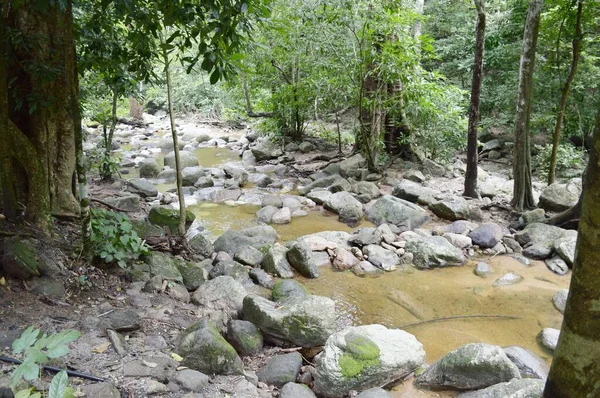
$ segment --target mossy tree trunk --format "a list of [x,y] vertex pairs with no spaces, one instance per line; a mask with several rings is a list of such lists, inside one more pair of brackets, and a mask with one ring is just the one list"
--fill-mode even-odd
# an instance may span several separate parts
[[594,143],[585,177],[582,206],[573,272],[560,336],[544,392],[544,397],[549,398],[596,397],[600,396],[600,291],[600,233],[600,107],[596,117]]
[[468,129],[467,158],[467,168],[465,176],[464,191],[463,195],[470,197],[477,197],[477,184],[478,148],[478,128],[480,112],[479,110],[482,79],[486,21],[485,4],[485,0],[474,0],[477,11],[476,41],[474,58],[473,77],[471,89],[471,100],[469,112]]
[[544,0],[530,0],[528,12],[523,35],[523,41],[520,62],[518,93],[516,108],[514,160],[513,170],[514,182],[512,205],[517,211],[533,208],[535,204],[532,187],[531,155],[529,127],[533,92],[533,76],[535,63],[537,43],[542,9]]

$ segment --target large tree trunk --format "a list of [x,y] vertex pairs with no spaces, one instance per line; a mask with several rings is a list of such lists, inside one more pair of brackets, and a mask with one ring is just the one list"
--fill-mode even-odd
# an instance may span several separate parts
[[550,162],[550,168],[548,178],[548,185],[552,184],[555,180],[557,158],[557,154],[561,130],[563,122],[568,95],[578,67],[581,49],[581,42],[583,34],[582,29],[582,18],[583,2],[582,0],[578,0],[575,34],[572,44],[572,57],[570,71],[565,84],[562,89],[558,113],[553,136],[553,144]]
[[478,16],[476,30],[476,42],[474,58],[473,77],[471,91],[471,102],[469,111],[468,130],[467,159],[467,168],[465,176],[464,191],[464,196],[477,197],[478,137],[478,133],[480,96],[482,79],[486,18],[484,0],[474,0],[477,10]]
[[535,204],[532,187],[531,159],[529,126],[532,100],[533,78],[538,35],[543,4],[543,0],[530,0],[528,13],[524,31],[520,63],[520,71],[515,123],[515,140],[513,174],[514,180],[513,198],[511,204],[518,211],[533,208]]
[[560,336],[544,392],[544,397],[551,398],[596,397],[600,396],[600,288],[600,268],[599,264],[600,250],[600,108],[596,117],[594,144],[585,178],[582,207],[573,273]]

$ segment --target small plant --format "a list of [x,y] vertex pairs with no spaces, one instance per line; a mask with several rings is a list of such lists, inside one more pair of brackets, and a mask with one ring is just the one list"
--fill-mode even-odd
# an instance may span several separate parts
[[[13,387],[17,386],[22,379],[29,382],[39,379],[40,375],[40,366],[49,363],[51,359],[63,357],[69,353],[68,344],[74,341],[80,337],[80,333],[74,330],[67,330],[49,335],[41,333],[40,329],[34,329],[32,326],[25,330],[18,339],[13,342],[12,349],[15,354],[23,354],[23,361],[15,370],[11,378]],[[33,387],[29,387],[19,390],[15,395],[16,398],[41,398],[46,395],[48,398],[69,398],[74,397],[74,390],[68,386],[68,376],[65,371],[61,371],[52,378],[47,394],[38,391]]]
[[120,166],[120,159],[112,155],[103,148],[91,150],[88,155],[90,162],[90,167],[97,169],[102,179],[107,180],[111,179],[113,175],[118,175]]
[[125,268],[128,260],[137,259],[140,255],[149,254],[149,248],[133,229],[133,225],[127,216],[123,214],[104,210],[92,209],[91,213],[92,239],[94,256],[103,259],[107,264],[116,263],[122,268]]
[[[556,171],[557,175],[560,175],[571,170],[577,170],[582,172],[584,167],[584,152],[576,147],[568,143],[558,145]],[[535,148],[537,152],[533,159],[536,171],[540,177],[546,178],[549,172],[550,166],[550,159],[552,151],[552,147],[551,143],[546,145],[536,145]]]

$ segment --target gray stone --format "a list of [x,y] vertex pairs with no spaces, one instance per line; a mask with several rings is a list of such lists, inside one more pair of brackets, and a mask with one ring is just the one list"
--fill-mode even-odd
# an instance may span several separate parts
[[274,285],[272,293],[272,300],[279,302],[283,302],[289,299],[293,299],[306,297],[311,294],[306,287],[299,282],[293,279],[285,279],[279,281]]
[[259,268],[253,268],[249,273],[250,279],[256,284],[260,286],[271,290],[274,286],[274,282],[272,277],[263,270]]
[[367,245],[362,250],[364,255],[368,257],[368,261],[374,265],[378,267],[387,271],[392,271],[399,263],[399,258],[397,254],[380,246],[374,245]]
[[579,193],[573,193],[568,190],[566,184],[554,183],[543,190],[540,196],[538,206],[546,211],[559,212],[567,210],[576,204],[579,198]]
[[249,282],[248,269],[247,267],[235,261],[231,260],[227,260],[223,261],[218,261],[210,271],[209,274],[209,278],[213,279],[219,276],[230,276],[242,284],[246,284],[246,282]]
[[554,248],[556,252],[560,257],[570,268],[574,266],[573,265],[575,260],[575,254],[577,241],[577,237],[566,237],[557,239],[554,243]]
[[305,195],[317,188],[327,188],[339,181],[343,179],[342,177],[336,174],[319,179],[297,190],[300,195]]
[[531,379],[517,379],[507,382],[497,384],[481,390],[464,393],[458,395],[457,398],[542,398],[545,382],[541,380]]
[[504,235],[502,228],[498,225],[494,223],[484,223],[472,231],[468,235],[472,240],[473,244],[477,245],[482,248],[491,248],[501,241]]
[[511,272],[510,272],[495,280],[492,286],[497,287],[499,287],[511,285],[519,283],[524,279],[523,277],[515,273]]
[[484,143],[481,152],[488,152],[494,150],[498,150],[502,149],[504,145],[504,139],[500,139],[496,138],[498,139],[493,139]]
[[256,327],[256,326],[249,322],[241,320],[231,320],[227,326],[227,339],[229,342],[241,356],[253,356],[258,354],[263,348],[263,337],[261,332]]
[[384,223],[394,225],[402,231],[411,230],[419,227],[426,223],[429,219],[426,212],[421,208],[414,204],[390,195],[386,195],[377,200],[366,212],[366,217],[376,225],[380,225]]
[[462,220],[458,220],[447,226],[446,225],[445,232],[450,233],[464,235],[468,235],[472,231],[478,227],[478,225],[469,221]]
[[176,182],[177,174],[176,170],[169,168],[162,171],[158,174],[157,178],[164,181],[168,183],[172,183]]
[[[191,152],[187,151],[179,151],[180,165],[182,170],[188,167],[193,167],[199,165],[198,160],[195,154]],[[164,161],[164,165],[169,167],[176,170],[175,160],[175,156],[174,152],[170,152],[165,156]]]
[[332,194],[329,190],[321,189],[317,189],[309,192],[306,196],[308,198],[314,201],[315,203],[320,205],[326,202],[330,198]]
[[340,174],[344,177],[357,177],[359,169],[364,168],[367,164],[366,160],[361,154],[357,154],[353,156],[344,160],[339,163],[339,170]]
[[215,185],[213,180],[212,177],[200,177],[194,184],[195,187],[200,188],[207,188],[212,187]]
[[187,167],[182,170],[182,186],[196,186],[196,184],[201,177],[206,177],[206,171],[202,167],[198,166],[194,166],[190,167]]
[[214,251],[214,247],[210,240],[205,236],[199,233],[188,240],[189,247],[194,251],[199,254],[206,258],[210,257]]
[[203,283],[208,280],[210,270],[212,267],[211,260],[205,260],[200,263],[189,262],[185,261],[178,261],[176,264],[177,268],[182,276],[184,285],[189,291],[193,291],[197,289]]
[[468,248],[472,246],[472,241],[470,237],[464,235],[448,233],[446,233],[442,236],[447,240],[454,246],[460,249],[463,249]]
[[[240,189],[231,188],[233,189],[219,189],[214,192],[213,201],[216,203],[222,203],[228,201],[234,201],[238,200],[242,193]],[[232,181],[234,180],[229,180]]]
[[395,186],[392,192],[393,196],[413,203],[430,204],[435,200],[434,197],[436,193],[433,189],[425,187],[417,183],[407,180],[403,180],[399,184]]
[[288,261],[286,256],[288,249],[280,244],[276,244],[269,248],[266,253],[263,260],[262,264],[262,268],[267,272],[279,277],[284,278],[292,278],[294,275],[291,269],[291,265]]
[[136,330],[140,329],[141,325],[141,317],[136,311],[131,309],[120,311],[114,311],[108,314],[105,319],[107,319],[111,326],[110,328],[118,332],[127,332]]
[[288,383],[284,385],[280,391],[279,398],[316,398],[315,394],[310,389],[310,388],[305,385],[292,382],[288,382]]
[[531,350],[517,346],[511,346],[502,348],[508,357],[518,368],[522,378],[527,378],[546,379],[549,371],[549,367],[544,359]]
[[[348,241],[350,244],[355,246],[362,247],[368,245],[379,245],[382,240],[382,234],[378,232],[376,228],[362,228],[353,232]],[[385,223],[381,225],[386,225]]]
[[151,252],[151,254],[147,256],[145,261],[148,265],[151,276],[161,275],[165,280],[169,280],[177,282],[183,283],[183,278],[177,266],[178,260],[168,254],[160,252]]
[[541,242],[546,243],[551,246],[553,246],[554,241],[565,236],[566,231],[561,228],[547,224],[537,223],[531,223],[525,227],[525,228],[514,235],[515,240],[523,247],[527,245]]
[[523,250],[523,254],[530,258],[539,260],[543,260],[549,258],[553,252],[553,242],[539,242],[528,246]]
[[544,347],[552,351],[556,349],[560,335],[560,330],[552,328],[545,328],[537,335],[538,342]]
[[268,141],[263,141],[251,149],[251,151],[257,161],[269,160],[275,158],[276,158],[282,154],[281,149],[276,146],[272,143]]
[[404,173],[403,178],[414,182],[421,183],[425,181],[425,177],[421,171],[413,169],[410,169]]
[[356,396],[356,398],[392,398],[392,397],[389,392],[379,387],[375,387],[365,390]]
[[259,222],[267,223],[271,223],[272,220],[274,215],[278,213],[279,209],[275,206],[268,205],[264,207],[263,207],[256,212],[256,215]]
[[335,304],[331,299],[324,297],[311,295],[301,298],[287,300],[283,306],[259,296],[250,295],[245,298],[243,307],[244,319],[253,323],[264,333],[304,347],[311,347],[323,345],[328,337],[335,331]]
[[485,388],[495,384],[509,381],[514,378],[521,378],[517,366],[513,364],[501,348],[497,346],[480,343],[475,343],[462,346],[446,355],[431,366],[422,374],[415,379],[417,385],[435,389],[446,389],[469,390]]
[[337,270],[343,271],[347,269],[351,269],[355,267],[360,261],[359,259],[354,256],[351,252],[343,248],[337,248],[334,250],[335,256],[333,262],[333,268]]
[[385,385],[402,377],[406,374],[423,365],[425,361],[425,353],[422,346],[413,335],[398,329],[389,329],[381,325],[365,325],[356,327],[348,327],[334,334],[328,338],[323,351],[317,359],[314,389],[317,394],[327,397],[338,397],[343,396],[352,390],[362,391],[377,386]]
[[286,383],[294,382],[299,374],[302,363],[302,356],[297,352],[292,352],[292,353],[274,356],[265,363],[267,364],[257,371],[258,380],[262,382],[279,388],[283,387]]
[[406,241],[405,250],[413,255],[413,263],[417,268],[424,269],[428,269],[451,266],[460,266],[464,264],[465,258],[461,250],[452,245],[449,241],[442,237],[438,236],[421,236],[413,232],[405,232],[399,237]]
[[290,211],[300,210],[302,206],[302,205],[299,200],[294,197],[287,197],[282,199],[282,207],[286,207],[290,209]]
[[567,274],[569,270],[569,269],[565,261],[561,258],[557,256],[545,260],[546,266],[553,272],[557,274],[562,276]]
[[263,260],[263,253],[257,249],[251,246],[247,246],[240,249],[236,252],[234,256],[234,260],[246,265],[253,267],[255,267],[261,264]]
[[303,276],[309,278],[317,278],[319,275],[318,267],[313,257],[310,247],[303,241],[296,241],[287,252],[286,256],[291,266],[295,269]]
[[382,270],[376,267],[371,263],[368,261],[365,260],[361,261],[352,268],[353,273],[360,276],[372,274],[376,274],[382,272]]
[[566,306],[566,302],[568,297],[569,291],[568,289],[561,289],[555,293],[552,299],[554,305],[557,310],[563,314],[565,310]]
[[66,292],[65,288],[62,282],[58,281],[48,278],[35,278],[30,282],[29,286],[32,292],[36,294],[45,296],[62,297]]
[[128,194],[123,194],[125,195],[107,198],[106,197],[105,201],[110,204],[120,209],[131,211],[138,211],[140,207],[140,198],[138,195]]
[[121,398],[121,394],[114,384],[107,382],[101,382],[101,383],[82,385],[80,388],[82,393],[84,393],[86,397],[91,398]]
[[139,163],[139,174],[140,178],[156,178],[159,174],[161,170],[156,160],[152,159],[146,159]]
[[440,201],[433,203],[429,204],[429,209],[436,215],[441,218],[452,221],[461,220],[466,220],[469,216],[471,210],[468,202],[464,198],[458,197],[453,198]]
[[128,181],[128,190],[133,193],[137,194],[144,198],[148,197],[153,198],[158,195],[158,191],[154,184],[149,181],[145,179],[139,179],[133,178]]
[[524,213],[521,215],[520,220],[522,225],[527,225],[532,223],[536,223],[543,222],[545,219],[545,213],[544,209],[542,209],[538,208]]
[[291,142],[285,145],[285,151],[288,152],[296,152],[300,149],[298,144],[293,142]]
[[[154,353],[141,358],[123,362],[123,376],[135,378],[146,377],[150,377],[162,382],[168,382],[177,364],[168,355],[161,353]],[[149,366],[145,363],[155,364],[155,366]]]
[[348,192],[338,192],[331,195],[328,200],[324,204],[325,208],[339,214],[339,221],[350,224],[358,223],[363,218],[363,205]]
[[192,296],[193,303],[212,311],[222,311],[235,320],[241,312],[243,304],[243,300],[247,293],[245,289],[240,283],[230,276],[219,276],[214,279],[208,281],[204,283],[196,290]]
[[260,247],[255,239],[252,238],[245,235],[240,232],[230,229],[223,234],[218,238],[214,241],[214,247],[215,251],[222,251],[226,252],[232,256],[240,249],[247,246]]
[[[168,227],[172,233],[176,234],[178,231],[180,214],[178,209],[175,209],[168,206],[152,206],[148,214],[148,221],[153,224],[163,227]],[[189,226],[195,219],[195,215],[190,211],[186,209],[186,225]]]
[[352,185],[351,190],[354,194],[361,195],[367,199],[366,202],[373,200],[381,196],[381,193],[378,186],[375,183],[366,181],[361,181]]
[[281,208],[283,206],[283,202],[282,198],[276,195],[264,195],[261,201],[261,206],[265,207],[266,206],[272,206],[277,208]]
[[301,143],[298,148],[303,153],[307,153],[312,151],[316,148],[314,146],[311,142],[305,141]]
[[491,267],[487,263],[483,262],[478,262],[474,270],[474,273],[478,276],[485,278],[493,273],[493,271]]
[[424,173],[437,177],[444,177],[446,174],[446,168],[443,166],[429,159],[426,158],[422,160],[422,166]]
[[287,224],[291,222],[291,212],[289,208],[285,207],[281,208],[277,212],[272,215],[271,222],[274,224]]

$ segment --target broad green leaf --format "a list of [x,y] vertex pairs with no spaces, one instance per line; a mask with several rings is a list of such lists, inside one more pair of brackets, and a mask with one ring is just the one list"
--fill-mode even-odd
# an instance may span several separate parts
[[68,377],[67,372],[63,370],[54,376],[50,384],[49,389],[49,393],[48,398],[64,398],[65,390],[68,385]]
[[67,345],[72,342],[76,340],[81,336],[80,332],[73,330],[65,330],[53,336],[51,341],[47,347],[47,354],[49,358],[57,358],[65,355],[69,353],[69,349]]
[[25,361],[16,368],[11,377],[13,386],[17,384],[21,378],[21,377],[28,381],[32,381],[38,379],[40,370],[39,365],[31,361]]
[[14,353],[18,354],[22,352],[27,348],[33,345],[37,339],[39,335],[40,331],[39,329],[35,329],[31,326],[26,329],[18,339],[14,341],[12,345],[12,349]]
[[20,390],[15,394],[14,398],[30,398],[35,390],[35,388],[31,387],[31,388]]

